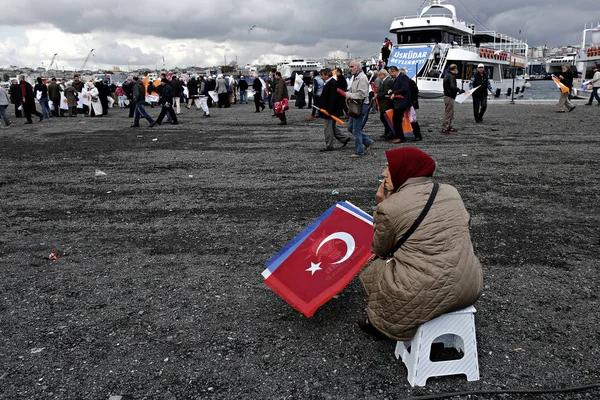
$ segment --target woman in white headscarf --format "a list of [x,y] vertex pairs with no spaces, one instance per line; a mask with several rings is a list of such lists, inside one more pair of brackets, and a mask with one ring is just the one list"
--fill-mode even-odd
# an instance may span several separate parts
[[99,97],[99,90],[95,87],[94,83],[90,81],[86,83],[87,88],[88,92],[87,93],[90,103],[90,116],[103,116],[103,111],[102,106]]

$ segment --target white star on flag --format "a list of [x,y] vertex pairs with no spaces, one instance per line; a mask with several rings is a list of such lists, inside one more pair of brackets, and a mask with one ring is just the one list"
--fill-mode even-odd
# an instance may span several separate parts
[[315,264],[311,262],[311,267],[305,270],[306,271],[310,271],[311,273],[311,277],[317,271],[322,270],[322,268],[320,268],[320,264],[322,263]]

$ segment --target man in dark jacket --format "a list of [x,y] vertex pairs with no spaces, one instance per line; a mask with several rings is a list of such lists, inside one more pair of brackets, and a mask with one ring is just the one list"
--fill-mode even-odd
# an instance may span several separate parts
[[22,97],[21,102],[24,114],[27,120],[26,124],[32,124],[32,120],[31,115],[33,114],[39,117],[39,123],[44,119],[43,115],[36,110],[35,103],[35,98],[31,84],[25,81],[24,75],[19,76],[20,84],[20,89]]
[[570,113],[574,108],[575,110],[575,106],[570,102],[569,97],[572,88],[573,80],[574,76],[570,70],[570,66],[564,65],[562,68],[562,72],[559,78],[562,84],[566,86],[570,90],[564,94],[561,90],[561,94],[559,98],[559,109],[557,112],[561,113],[565,113],[565,106]]
[[457,87],[456,76],[458,73],[458,68],[456,64],[451,64],[448,71],[443,78],[444,101],[445,107],[445,111],[443,120],[441,133],[458,132],[452,125],[454,117],[454,108],[456,95],[465,92]]
[[240,76],[240,79],[238,85],[240,97],[240,104],[248,104],[248,95],[247,97],[248,84],[244,77],[245,76]]
[[210,110],[208,104],[208,99],[210,98],[209,93],[209,86],[208,82],[203,75],[200,75],[198,80],[199,84],[199,103],[198,108],[202,108],[204,113],[204,117],[206,118],[210,117]]
[[378,73],[379,77],[379,85],[377,88],[377,101],[379,105],[380,119],[384,127],[383,140],[393,140],[393,135],[386,118],[386,111],[392,108],[392,102],[390,98],[390,92],[393,86],[393,79],[385,69],[381,69]]
[[21,118],[22,116],[22,112],[18,109],[21,105],[21,100],[22,96],[21,93],[20,86],[17,80],[16,79],[12,81],[10,88],[10,97],[11,103],[15,105],[15,117],[17,118]]
[[170,84],[172,89],[173,89],[173,107],[177,115],[178,114],[179,115],[181,111],[180,110],[180,104],[181,96],[183,92],[183,87],[180,80],[174,75],[171,78]]
[[491,84],[486,70],[484,64],[479,64],[477,69],[469,85],[470,89],[479,88],[474,92],[472,93],[473,103],[473,107],[475,122],[479,123],[483,122],[483,116],[487,108],[487,99],[488,91],[493,92]]
[[122,87],[128,100],[129,100],[129,113],[128,117],[133,118],[135,110],[135,103],[133,100],[133,80],[131,76],[130,75],[124,83],[123,83]]
[[54,106],[53,115],[57,117],[61,116],[60,109],[60,105],[62,88],[57,83],[57,79],[52,77],[51,82],[48,86],[48,97],[52,102]]
[[264,91],[264,89],[260,78],[256,75],[255,74],[254,79],[252,86],[255,93],[254,95],[255,113],[257,113],[265,109],[265,105],[262,99],[262,95]]
[[319,116],[325,119],[324,132],[326,147],[319,150],[325,152],[334,150],[334,139],[336,139],[345,147],[353,137],[349,133],[343,134],[337,126],[335,121],[330,116],[340,117],[343,113],[342,104],[342,98],[337,91],[338,87],[337,81],[332,78],[333,74],[330,68],[325,68],[320,71],[321,78],[325,83],[319,102],[319,107],[326,112],[321,112]]
[[130,127],[139,127],[139,121],[142,116],[150,122],[150,127],[156,126],[156,122],[149,116],[145,110],[145,103],[146,89],[141,80],[137,76],[133,76],[133,81],[132,90],[133,102],[135,102],[135,109],[134,124]]
[[[193,77],[188,82],[188,103],[186,106],[187,109],[190,109],[194,102],[198,102],[199,95],[198,92],[198,83],[195,76],[191,76]],[[195,105],[198,107],[198,104]]]
[[173,126],[178,124],[176,114],[172,106],[174,97],[173,89],[169,82],[166,78],[162,78],[160,87],[161,87],[160,93],[159,102],[162,106],[161,111],[156,121],[159,126],[168,111],[171,118]]
[[402,127],[402,123],[404,112],[410,108],[412,104],[411,97],[409,79],[404,69],[400,70],[394,66],[389,67],[390,73],[394,78],[394,80],[391,92],[391,98],[393,101],[393,124],[396,138],[391,141],[393,143],[400,143],[404,141],[404,133]]
[[[416,116],[416,112],[419,108],[418,96],[419,92],[418,87],[416,83],[413,79],[409,79],[409,85],[410,89],[412,106],[415,111]],[[417,120],[413,121],[415,122],[411,121],[412,130],[416,140],[421,142],[422,136],[420,126]]]

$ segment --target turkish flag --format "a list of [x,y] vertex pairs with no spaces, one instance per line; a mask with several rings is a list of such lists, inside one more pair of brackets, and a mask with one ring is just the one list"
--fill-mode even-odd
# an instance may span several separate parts
[[173,73],[168,73],[166,76],[166,78],[170,81],[172,79]]
[[319,307],[328,301],[343,289],[374,256],[370,251],[374,234],[372,217],[348,202],[340,202],[330,208],[275,255],[266,262],[267,269],[262,272],[265,284],[292,306],[307,317],[311,317]]

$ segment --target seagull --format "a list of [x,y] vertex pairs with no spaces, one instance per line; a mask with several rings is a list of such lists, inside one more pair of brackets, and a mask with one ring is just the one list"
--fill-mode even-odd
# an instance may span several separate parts
[[250,33],[250,31],[254,29],[256,26],[257,25],[253,25],[249,30],[248,32]]

